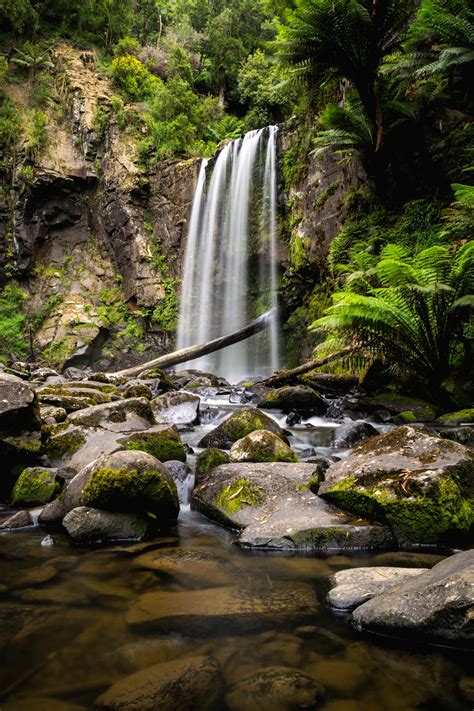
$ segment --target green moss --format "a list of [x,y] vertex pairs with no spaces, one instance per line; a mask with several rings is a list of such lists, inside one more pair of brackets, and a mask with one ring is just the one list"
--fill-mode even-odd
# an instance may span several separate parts
[[150,389],[147,385],[143,384],[135,384],[130,386],[125,390],[124,395],[125,399],[140,397],[144,397],[149,400],[151,400],[153,396]]
[[128,450],[136,450],[149,453],[157,459],[162,462],[173,460],[186,461],[186,455],[184,447],[177,433],[175,437],[171,436],[172,432],[169,430],[162,433],[142,433],[131,435],[125,442],[125,448]]
[[264,491],[258,486],[254,484],[248,479],[240,479],[225,487],[216,498],[215,505],[229,514],[237,513],[244,505],[254,507],[258,507],[263,503],[264,497]]
[[160,472],[155,470],[141,471],[134,470],[102,468],[94,471],[83,491],[81,501],[83,505],[116,512],[143,513],[150,513],[157,517],[175,518],[179,510],[179,504],[176,489],[171,486]]
[[71,430],[66,430],[55,435],[47,442],[46,449],[48,455],[52,460],[59,459],[67,455],[72,455],[81,448],[86,442],[86,438],[83,433],[76,429]]
[[418,420],[417,419],[415,415],[412,411],[405,411],[407,412],[402,412],[395,416],[393,421],[399,424],[407,424],[414,423]]
[[204,475],[208,473],[217,466],[228,463],[229,462],[229,458],[227,454],[218,448],[209,448],[199,454],[196,461],[196,474]]
[[39,454],[41,450],[42,446],[41,440],[39,434],[31,434],[29,435],[7,436],[2,438],[0,441],[0,455],[7,453],[15,453],[29,455]]
[[49,501],[60,491],[61,487],[51,472],[35,468],[33,469],[26,469],[22,472],[15,485],[12,492],[12,506],[31,506],[44,504]]
[[252,437],[252,433],[235,444],[232,449],[231,456],[232,461],[263,462],[279,462],[294,463],[299,461],[298,458],[291,448],[276,435],[266,430],[260,430],[261,435],[257,438]]
[[258,430],[268,430],[276,433],[281,431],[279,427],[268,415],[256,409],[237,412],[232,415],[220,425],[220,429],[229,440],[234,442],[245,437],[252,432]]
[[470,423],[474,423],[474,408],[470,408],[454,412],[446,413],[440,416],[437,421],[441,424],[453,425],[457,425]]

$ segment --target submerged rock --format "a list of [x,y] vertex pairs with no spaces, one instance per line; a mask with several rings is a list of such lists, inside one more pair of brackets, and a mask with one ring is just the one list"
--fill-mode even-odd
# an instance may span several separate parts
[[221,708],[222,679],[219,665],[212,657],[196,656],[157,664],[134,673],[118,681],[96,700],[95,708],[102,711],[130,711],[134,708],[138,711],[189,711],[200,709],[217,710]]
[[333,464],[327,471],[319,493],[323,497],[345,510],[389,525],[399,543],[435,543],[467,536],[474,521],[473,479],[474,475],[474,453],[463,445],[435,436],[420,428],[404,426],[388,433],[372,438],[355,449],[346,460]]
[[332,576],[332,582],[334,586],[328,593],[327,599],[330,606],[342,610],[352,610],[372,597],[396,588],[402,583],[411,578],[426,572],[426,568],[367,567],[350,569],[339,571]]
[[394,541],[387,529],[344,514],[315,495],[311,489],[320,486],[317,465],[308,464],[266,463],[219,465],[208,474],[201,476],[192,496],[192,507],[213,520],[229,528],[242,531],[237,542],[241,546],[278,549],[323,550],[382,547],[388,547]]
[[136,514],[111,512],[85,506],[81,506],[71,510],[63,519],[63,524],[66,530],[73,540],[81,543],[117,541],[124,540],[141,540],[147,532],[148,523],[145,517]]
[[171,392],[159,396],[153,399],[151,403],[152,408],[155,418],[158,423],[162,423],[178,425],[189,425],[197,423],[199,419],[200,398],[196,395],[184,392]]
[[234,413],[227,418],[216,428],[204,436],[199,443],[198,447],[214,447],[228,449],[238,440],[257,430],[267,430],[275,434],[286,442],[286,437],[280,426],[270,417],[258,409],[248,409],[239,411]]
[[230,450],[230,462],[297,462],[298,458],[295,453],[285,442],[272,432],[265,430],[256,430],[233,444]]
[[409,637],[420,640],[463,646],[474,648],[474,616],[472,612],[474,608],[474,550],[469,550],[452,556],[435,565],[432,569],[405,582],[393,590],[377,596],[357,608],[353,614],[353,619],[357,628],[389,635]]
[[191,635],[228,634],[232,633],[241,634],[251,631],[307,622],[314,616],[318,606],[316,595],[311,585],[303,583],[272,581],[268,586],[246,587],[225,586],[187,591],[174,591],[160,590],[142,595],[131,607],[126,618],[129,625],[134,629],[158,630],[164,632],[173,631]]
[[265,396],[263,400],[259,403],[259,407],[266,409],[279,409],[285,412],[295,411],[307,414],[321,415],[325,413],[327,409],[327,405],[323,398],[310,387],[303,385],[287,386],[270,391]]
[[239,681],[230,688],[225,697],[226,705],[230,711],[255,711],[255,709],[270,709],[274,711],[290,711],[294,709],[315,708],[322,699],[324,694],[324,688],[309,676],[296,669],[284,667],[269,667]]

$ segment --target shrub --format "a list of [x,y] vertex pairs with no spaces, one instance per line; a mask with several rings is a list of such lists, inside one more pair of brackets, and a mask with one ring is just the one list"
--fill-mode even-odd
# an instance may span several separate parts
[[156,78],[152,76],[145,66],[135,57],[131,55],[123,55],[115,58],[112,63],[112,73],[117,84],[125,94],[127,98],[133,101],[138,101],[143,100],[149,97],[154,89]]

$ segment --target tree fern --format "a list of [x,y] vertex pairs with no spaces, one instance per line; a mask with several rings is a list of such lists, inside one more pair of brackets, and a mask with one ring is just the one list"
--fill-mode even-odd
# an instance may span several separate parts
[[352,346],[354,360],[369,362],[379,358],[399,377],[414,377],[433,395],[449,372],[456,354],[467,345],[464,330],[474,303],[474,243],[467,243],[454,254],[445,247],[436,246],[423,250],[416,258],[410,258],[394,245],[388,245],[375,269],[379,285],[371,288],[365,295],[346,291],[335,293],[332,306],[311,326],[328,337],[317,349],[324,353],[336,344],[340,348]]

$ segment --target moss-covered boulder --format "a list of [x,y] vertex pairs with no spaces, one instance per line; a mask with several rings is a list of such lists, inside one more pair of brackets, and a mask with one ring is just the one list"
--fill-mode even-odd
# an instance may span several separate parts
[[393,415],[398,415],[401,413],[412,413],[418,422],[429,422],[434,421],[439,413],[439,408],[435,405],[418,398],[407,396],[394,392],[386,392],[374,396],[361,398],[358,403],[357,408],[362,411],[370,414],[379,410],[384,410]]
[[151,400],[153,396],[152,392],[149,386],[143,382],[137,381],[128,384],[124,391],[124,397],[128,399],[129,398],[143,397],[149,400]]
[[64,422],[67,416],[67,412],[64,408],[52,405],[40,405],[40,416],[43,423],[50,424],[55,424],[59,423]]
[[470,424],[474,423],[474,408],[471,408],[443,414],[436,421],[437,424],[445,425],[450,426],[455,426],[465,424]]
[[267,393],[263,400],[259,403],[259,407],[266,409],[279,409],[285,412],[293,411],[295,410],[306,414],[323,415],[327,410],[327,405],[323,398],[313,389],[305,385],[298,385],[296,386],[287,386],[276,389]]
[[160,523],[176,519],[179,511],[178,495],[175,483],[169,470],[156,459],[149,454],[137,451],[122,451],[100,459],[93,468],[82,492],[81,505],[107,511],[144,514],[150,514]]
[[162,392],[166,392],[178,389],[176,385],[169,377],[164,371],[158,368],[152,368],[141,373],[138,377],[139,380],[147,380],[154,381],[154,391],[159,390]]
[[45,504],[55,497],[61,490],[63,481],[57,475],[57,469],[48,469],[40,467],[30,467],[23,470],[13,488],[11,502],[14,507],[30,507]]
[[150,454],[161,462],[165,462],[171,460],[178,460],[184,462],[186,459],[186,453],[178,431],[176,427],[171,425],[156,425],[142,432],[135,432],[124,438],[119,439],[119,443],[127,450],[138,450],[146,452]]
[[258,430],[267,430],[279,436],[282,440],[286,441],[286,437],[282,429],[277,422],[259,409],[246,409],[232,414],[213,430],[204,436],[199,443],[199,447],[214,447],[228,449],[238,440],[243,438],[252,432]]
[[100,428],[115,432],[127,432],[144,430],[155,422],[149,401],[145,398],[131,398],[98,405],[70,414],[66,420],[70,424],[93,428]]
[[46,386],[37,389],[37,396],[40,403],[44,405],[50,405],[63,408],[69,413],[97,405],[107,403],[112,401],[112,396],[97,389],[91,388],[72,386],[66,387],[62,384]]
[[330,466],[318,494],[345,510],[389,525],[400,544],[421,543],[442,543],[467,538],[474,523],[474,453],[462,445],[439,437],[421,428],[410,426],[403,426],[385,434],[372,438],[356,448],[348,458]]
[[195,469],[196,475],[196,483],[202,475],[206,475],[216,467],[222,464],[229,463],[230,459],[227,453],[217,448],[212,447],[203,451],[197,456]]
[[230,450],[230,462],[297,462],[298,459],[295,453],[286,443],[273,433],[266,430],[256,430],[233,444]]

